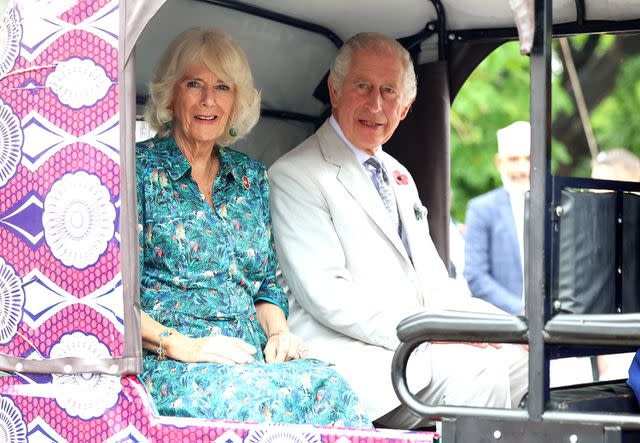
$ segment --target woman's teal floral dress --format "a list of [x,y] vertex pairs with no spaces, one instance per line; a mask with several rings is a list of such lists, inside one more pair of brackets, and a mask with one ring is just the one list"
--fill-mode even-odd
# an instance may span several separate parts
[[269,190],[264,166],[243,154],[228,148],[219,149],[220,165],[213,189],[214,211],[204,200],[191,176],[190,165],[172,138],[156,138],[137,144],[137,188],[141,254],[141,308],[161,324],[193,337],[202,337],[218,332],[243,339],[257,348],[256,363],[240,365],[226,365],[207,363],[183,363],[172,360],[157,361],[154,353],[145,352],[142,379],[150,393],[160,414],[258,422],[303,423],[357,427],[371,427],[370,422],[361,403],[344,379],[324,363],[316,360],[296,360],[284,363],[265,364],[262,350],[266,343],[266,337],[256,317],[255,302],[260,300],[272,303],[288,311],[287,299],[275,276],[277,262],[270,233]]

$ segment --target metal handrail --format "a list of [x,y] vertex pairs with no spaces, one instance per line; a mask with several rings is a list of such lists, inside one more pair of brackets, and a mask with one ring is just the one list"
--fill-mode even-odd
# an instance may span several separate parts
[[546,343],[577,344],[619,346],[640,345],[640,314],[634,313],[632,314],[602,314],[594,315],[572,314],[558,314],[546,323],[543,334]]
[[[417,314],[402,321],[397,328],[397,333],[401,342],[395,352],[392,363],[392,384],[397,395],[406,406],[419,415],[431,418],[470,416],[482,418],[517,419],[529,419],[528,411],[516,409],[479,408],[459,406],[427,405],[421,402],[409,389],[406,377],[406,370],[409,358],[414,350],[423,343],[440,340],[470,342],[526,343],[528,339],[528,329],[525,319],[518,316],[450,311],[438,311]],[[589,315],[559,314],[545,324],[544,341],[552,343],[614,345],[624,346],[640,344],[640,314],[613,314]],[[592,421],[622,426],[626,429],[640,428],[640,416],[625,414],[583,413],[544,411],[542,421],[583,422]]]
[[417,339],[424,339],[423,341],[445,340],[450,341],[513,343],[526,343],[528,326],[523,318],[506,314],[495,314],[445,310],[441,311],[426,311],[407,318],[398,324],[397,331],[399,339],[405,343]]
[[640,429],[640,415],[626,414],[614,413],[616,414],[606,413],[580,412],[545,411],[542,415],[542,420],[547,422],[566,423],[596,423],[604,425],[616,425],[621,427],[626,430]]
[[397,395],[404,404],[419,415],[432,418],[460,416],[468,416],[492,418],[528,419],[527,410],[466,407],[462,406],[424,405],[409,389],[406,377],[407,363],[413,351],[423,343],[436,340],[447,340],[475,342],[527,343],[527,323],[522,318],[509,315],[473,313],[471,312],[439,311],[419,313],[404,320],[397,326],[397,333],[401,343],[395,352],[392,363],[392,384]]
[[421,344],[428,340],[419,338],[409,342],[402,342],[396,350],[392,362],[392,382],[394,390],[401,401],[404,404],[410,409],[421,416],[436,419],[443,417],[470,416],[489,418],[499,418],[528,419],[528,413],[526,410],[514,409],[504,409],[482,408],[459,406],[427,405],[422,403],[409,389],[406,377],[406,370],[408,361],[413,351]]

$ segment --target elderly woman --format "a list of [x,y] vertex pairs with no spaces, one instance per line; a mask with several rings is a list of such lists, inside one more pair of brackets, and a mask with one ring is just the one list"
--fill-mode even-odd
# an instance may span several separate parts
[[183,32],[166,50],[156,70],[146,114],[147,121],[157,132],[157,137],[137,145],[137,187],[141,251],[140,255],[142,335],[145,350],[143,379],[161,414],[260,422],[305,423],[359,427],[371,426],[360,402],[344,380],[323,362],[304,359],[307,349],[300,339],[289,332],[286,320],[288,302],[275,276],[277,264],[270,232],[269,189],[263,164],[225,146],[246,134],[258,121],[260,101],[243,51],[223,33],[215,29],[195,28]]

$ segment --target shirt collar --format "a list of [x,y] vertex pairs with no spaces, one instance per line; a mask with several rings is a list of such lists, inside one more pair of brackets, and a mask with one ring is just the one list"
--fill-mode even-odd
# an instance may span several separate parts
[[[351,150],[355,155],[359,162],[359,163],[364,165],[367,160],[373,156],[368,154],[362,150],[356,147],[347,139],[333,115],[331,115],[329,119],[329,123],[338,135]],[[378,146],[375,157],[379,158],[379,154],[382,150],[382,146]]]
[[240,186],[244,188],[245,186],[243,179],[246,175],[245,165],[238,162],[234,156],[230,153],[230,148],[224,147],[219,147],[218,152],[220,163],[218,172],[218,176],[232,179]]
[[182,177],[185,173],[191,169],[191,166],[177,145],[173,137],[168,137],[158,141],[160,148],[164,153],[165,165],[164,165],[171,179],[175,181]]
[[[165,167],[170,177],[175,181],[179,179],[191,170],[191,165],[177,145],[173,137],[169,137],[158,142],[166,154],[165,159],[166,163]],[[225,147],[217,147],[220,161],[218,176],[226,178],[231,177],[237,184],[244,187],[243,178],[246,174],[244,167],[236,161],[233,155],[229,154],[229,149]]]

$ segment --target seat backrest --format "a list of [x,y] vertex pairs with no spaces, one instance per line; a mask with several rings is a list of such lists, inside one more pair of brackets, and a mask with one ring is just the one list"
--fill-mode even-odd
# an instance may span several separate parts
[[[583,314],[595,314],[636,312],[640,310],[639,284],[638,235],[638,218],[640,214],[640,196],[630,193],[624,193],[622,200],[621,241],[617,243],[616,232],[619,222],[616,193],[612,192],[600,193],[563,190],[561,201],[562,210],[559,219],[559,245],[557,265],[558,268],[554,301],[560,302],[554,305],[556,312]],[[616,280],[620,272],[621,297],[616,298]],[[617,256],[622,260],[616,261]]]

